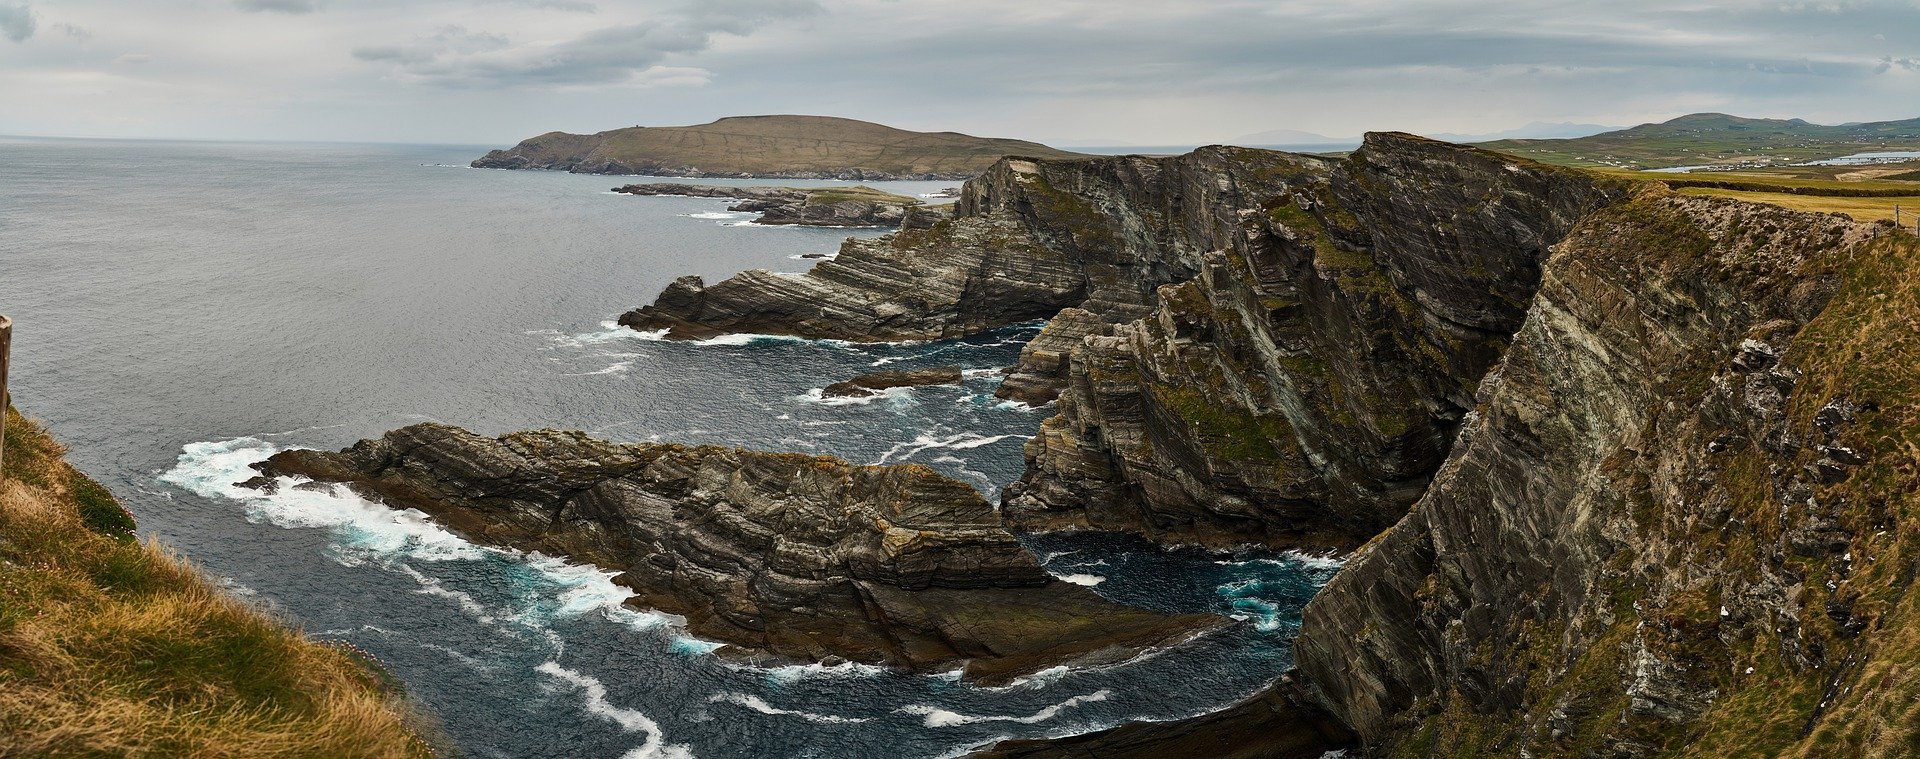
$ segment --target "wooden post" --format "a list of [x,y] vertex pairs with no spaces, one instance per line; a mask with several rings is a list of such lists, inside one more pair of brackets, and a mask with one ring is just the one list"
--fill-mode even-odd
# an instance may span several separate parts
[[11,319],[0,314],[0,478],[4,478],[5,411],[10,404],[7,392],[7,382],[12,326]]

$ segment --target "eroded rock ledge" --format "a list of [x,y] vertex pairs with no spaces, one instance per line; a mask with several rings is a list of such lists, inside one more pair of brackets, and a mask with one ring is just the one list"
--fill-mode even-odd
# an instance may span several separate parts
[[274,487],[277,475],[346,484],[394,506],[417,508],[475,542],[574,557],[622,573],[614,580],[636,591],[632,604],[684,616],[692,633],[757,651],[808,661],[841,658],[935,672],[964,665],[968,678],[994,683],[1057,664],[1112,662],[1225,625],[1227,620],[1209,615],[1168,616],[1109,603],[1085,588],[1054,580],[1000,523],[996,512],[971,487],[918,465],[860,467],[827,457],[665,444],[612,444],[574,432],[543,430],[489,438],[447,425],[421,423],[337,452],[286,451],[261,464],[255,487]]
[[675,183],[627,184],[613,188],[613,192],[645,196],[676,196],[737,199],[741,201],[727,208],[731,211],[760,213],[754,224],[838,227],[897,227],[913,213],[937,218],[945,214],[946,208],[926,209],[920,200],[877,190],[864,186],[820,188],[710,186]]

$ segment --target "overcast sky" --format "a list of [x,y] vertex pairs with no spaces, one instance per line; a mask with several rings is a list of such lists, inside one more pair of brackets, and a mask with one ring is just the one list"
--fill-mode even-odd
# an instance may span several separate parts
[[1160,0],[263,0],[0,0],[0,134],[507,144],[543,131],[699,123],[730,114],[809,113],[868,119],[907,128],[1030,138],[1068,145],[1206,143],[1282,127],[1341,137],[1377,129],[1484,134],[1542,120],[1628,125],[1702,110],[1839,122],[1920,117],[1920,0],[1791,0],[1696,2],[1689,0]]

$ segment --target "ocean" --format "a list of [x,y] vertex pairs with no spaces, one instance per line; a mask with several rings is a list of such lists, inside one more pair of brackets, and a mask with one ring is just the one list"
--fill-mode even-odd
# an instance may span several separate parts
[[[73,449],[69,459],[117,493],[148,532],[181,551],[230,590],[289,619],[317,638],[346,640],[377,655],[466,755],[482,757],[950,757],[999,738],[1076,734],[1138,719],[1175,719],[1221,708],[1260,689],[1287,668],[1300,609],[1338,564],[1298,555],[1161,550],[1124,536],[1065,534],[1027,537],[1051,569],[1116,600],[1171,611],[1209,611],[1247,620],[1231,630],[1108,668],[1051,670],[998,689],[859,665],[758,667],[724,661],[665,617],[628,607],[607,573],[563,560],[474,546],[422,518],[340,493],[289,490],[270,497],[232,487],[253,463],[287,447],[336,448],[416,421],[439,420],[491,434],[542,427],[581,429],[608,440],[707,443],[835,455],[860,463],[922,462],[979,487],[990,499],[1022,472],[1022,446],[1050,411],[999,402],[991,370],[1011,363],[1037,323],[958,341],[875,345],[749,337],[672,344],[612,325],[682,273],[716,280],[749,267],[799,273],[845,238],[881,232],[756,226],[715,199],[625,196],[608,191],[632,178],[467,169],[484,146],[219,143],[0,138],[0,311],[15,319],[13,398]],[[823,402],[818,389],[866,371],[947,364],[973,369],[961,386],[897,390],[867,402]],[[882,182],[885,190],[922,195],[956,183]],[[750,184],[831,185],[837,182],[759,181]]]

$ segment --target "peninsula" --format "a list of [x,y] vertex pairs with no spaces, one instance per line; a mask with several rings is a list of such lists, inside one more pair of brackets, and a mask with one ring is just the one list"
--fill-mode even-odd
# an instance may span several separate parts
[[805,115],[731,116],[701,125],[661,127],[636,126],[583,135],[555,131],[525,140],[509,150],[494,150],[471,164],[477,168],[562,170],[577,173],[684,177],[785,178],[861,180],[954,180],[975,177],[1005,155],[1068,159],[1079,155],[1023,140],[978,137],[952,132],[915,132],[852,119]]

